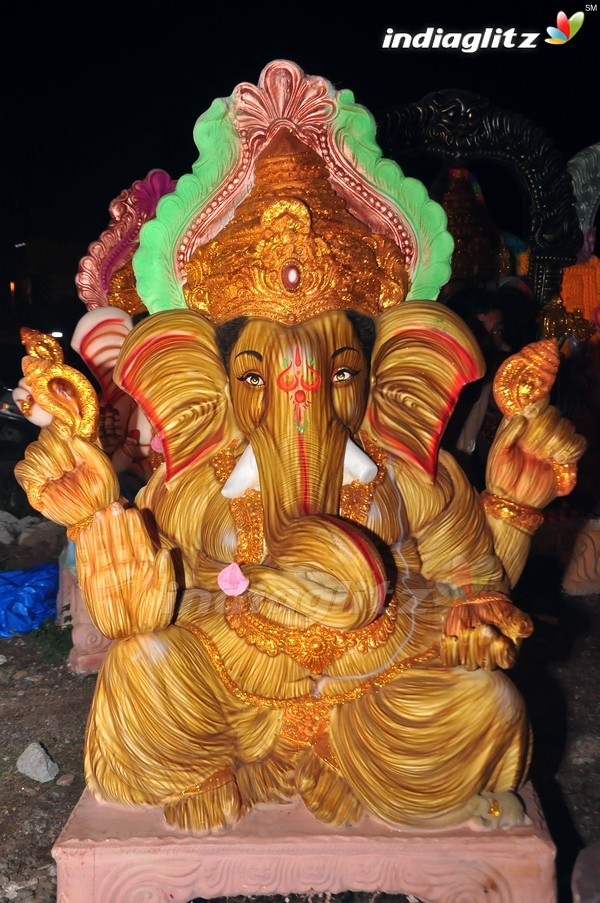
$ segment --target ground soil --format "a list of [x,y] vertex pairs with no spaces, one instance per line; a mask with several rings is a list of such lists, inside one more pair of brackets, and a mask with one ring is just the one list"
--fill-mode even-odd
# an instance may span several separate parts
[[[0,900],[53,902],[56,898],[55,866],[50,850],[84,788],[82,763],[85,723],[96,679],[95,675],[74,675],[67,665],[70,631],[48,624],[42,629],[0,640],[0,655],[6,658],[0,669]],[[560,903],[570,901],[570,876],[576,856],[582,848],[600,842],[600,715],[597,668],[600,645],[600,600],[598,596],[567,596],[562,592],[556,560],[542,557],[532,560],[516,590],[517,601],[533,615],[536,630],[524,644],[518,666],[510,673],[527,700],[536,738],[531,775],[557,848]],[[57,778],[42,784],[20,774],[15,763],[25,748],[36,740],[42,744],[59,768]],[[337,896],[346,900],[370,900],[370,895],[350,894]],[[30,511],[13,508],[21,517]]]
[[[84,788],[82,764],[85,721],[95,685],[95,675],[74,675],[66,664],[68,631],[65,637],[57,636],[59,628],[31,632],[23,636],[0,640],[0,655],[6,656],[6,662],[0,666],[0,721],[2,737],[0,758],[0,900],[16,900],[20,903],[31,900],[50,902],[56,899],[55,865],[49,851]],[[42,784],[19,773],[15,761],[31,742],[40,742],[60,769],[56,779]]]

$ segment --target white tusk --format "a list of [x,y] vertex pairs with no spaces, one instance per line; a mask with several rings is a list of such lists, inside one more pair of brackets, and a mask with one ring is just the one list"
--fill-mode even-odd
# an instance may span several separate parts
[[[227,498],[236,498],[242,496],[246,489],[260,490],[259,474],[255,456],[250,443],[241,456],[231,474],[221,490],[222,495]],[[349,439],[346,446],[343,470],[343,485],[356,481],[367,483],[372,481],[378,473],[377,465],[353,441]]]
[[246,489],[252,489],[260,491],[260,485],[258,469],[255,456],[251,446],[249,443],[238,461],[229,477],[221,490],[222,495],[227,498],[233,499],[242,496]]
[[367,483],[371,482],[377,474],[378,470],[377,466],[367,454],[363,451],[350,439],[348,439],[345,452],[343,470],[343,485],[356,481]]

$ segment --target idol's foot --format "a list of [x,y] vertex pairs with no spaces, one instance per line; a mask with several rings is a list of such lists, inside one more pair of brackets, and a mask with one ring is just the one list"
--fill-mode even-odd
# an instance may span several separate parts
[[486,791],[479,794],[474,795],[469,802],[471,813],[469,820],[472,824],[478,827],[498,829],[508,829],[531,824],[531,820],[527,815],[519,797],[513,792],[500,792]]
[[243,803],[244,809],[248,810],[258,803],[282,803],[289,802],[297,793],[294,783],[295,760],[298,751],[296,746],[288,745],[281,738],[275,748],[266,759],[256,762],[250,762],[239,765],[236,770],[236,780]]
[[364,808],[353,793],[345,779],[337,769],[333,754],[327,749],[327,759],[322,757],[323,750],[316,751],[314,747],[299,755],[296,776],[296,787],[309,810],[321,821],[340,826],[346,826],[357,823],[364,814]]
[[164,804],[164,813],[166,821],[183,829],[203,833],[217,834],[235,825],[244,813],[237,784],[231,772],[225,770],[215,774],[200,784],[186,789],[176,798]]

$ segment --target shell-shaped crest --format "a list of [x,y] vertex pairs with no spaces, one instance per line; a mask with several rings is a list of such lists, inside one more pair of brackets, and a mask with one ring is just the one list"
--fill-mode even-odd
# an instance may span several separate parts
[[39,407],[68,426],[72,434],[92,441],[96,439],[98,430],[99,408],[96,393],[87,379],[78,371],[63,363],[54,363],[34,357],[24,357],[23,362],[23,370],[26,382],[30,388],[33,398]]
[[499,408],[505,416],[510,417],[526,412],[528,408],[548,394],[554,383],[559,365],[558,345],[556,339],[545,339],[526,346],[503,362],[496,374],[493,385],[494,397]]

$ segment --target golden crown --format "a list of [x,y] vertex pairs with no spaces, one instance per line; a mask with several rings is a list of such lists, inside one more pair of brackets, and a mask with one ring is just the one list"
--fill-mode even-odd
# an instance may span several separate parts
[[288,131],[281,130],[257,159],[254,186],[237,208],[234,217],[214,239],[196,249],[185,266],[187,277],[183,290],[187,306],[199,311],[217,325],[239,316],[265,317],[287,324],[302,322],[322,312],[337,309],[351,309],[371,316],[405,299],[408,288],[408,276],[403,255],[397,244],[382,235],[371,232],[368,227],[350,214],[344,202],[331,187],[325,165],[320,156]]

